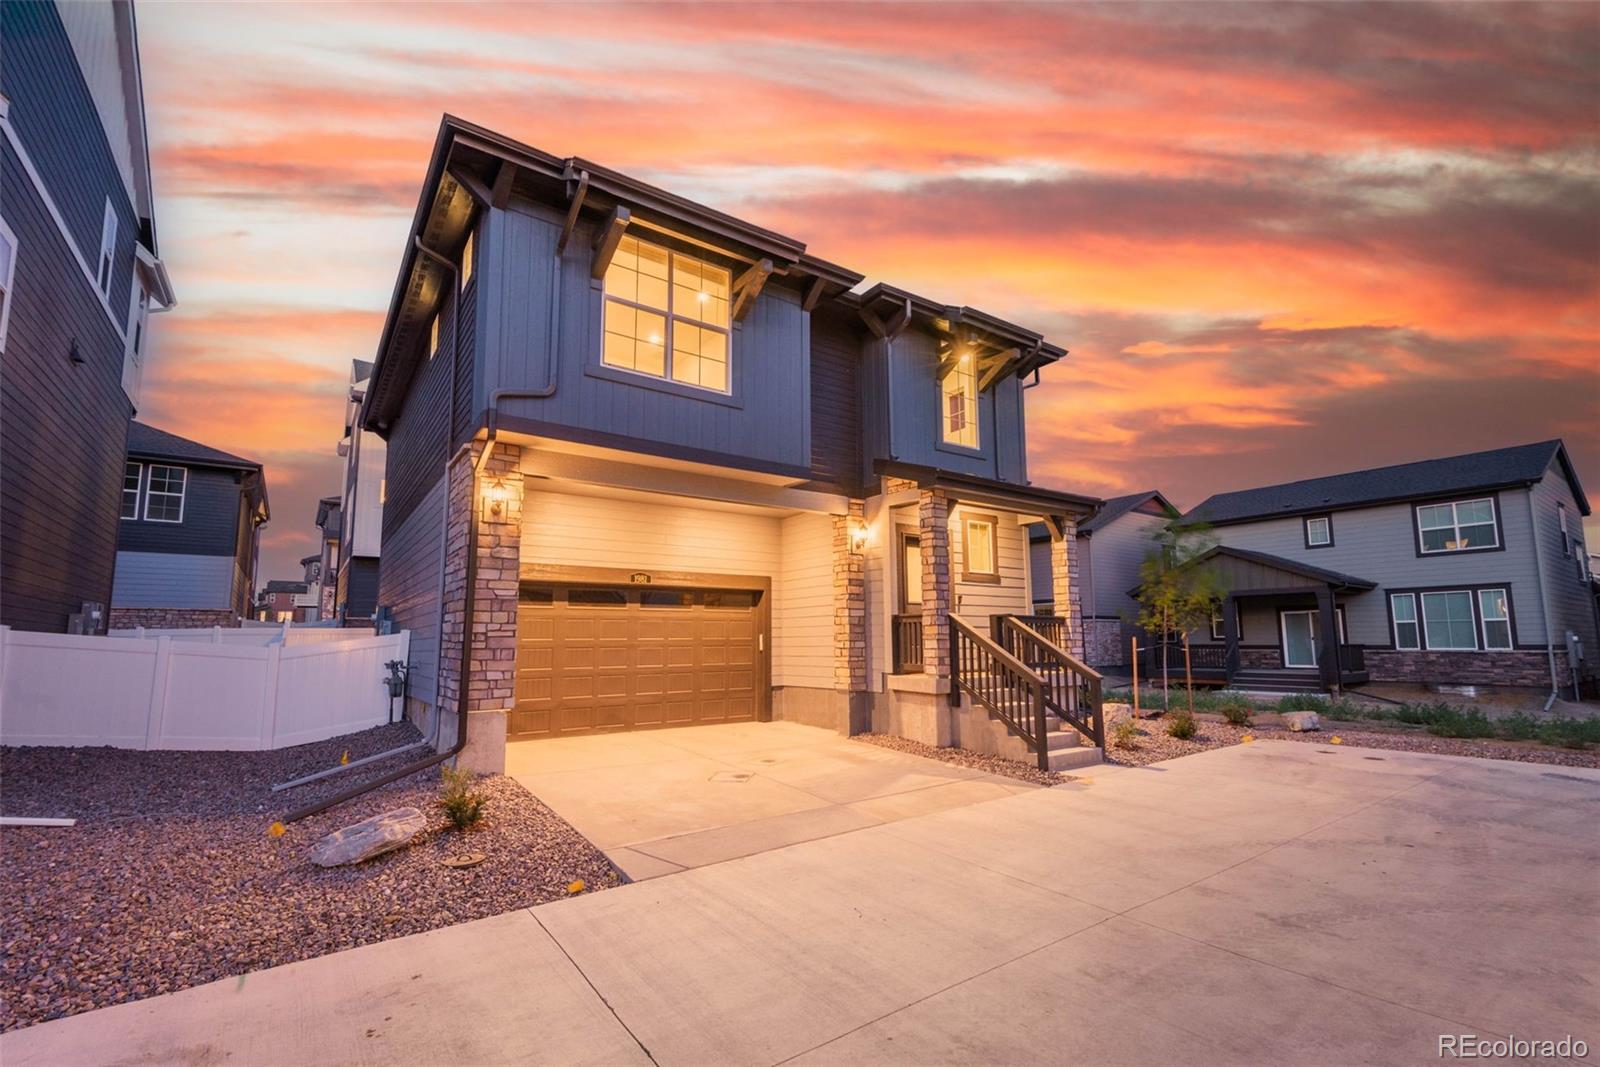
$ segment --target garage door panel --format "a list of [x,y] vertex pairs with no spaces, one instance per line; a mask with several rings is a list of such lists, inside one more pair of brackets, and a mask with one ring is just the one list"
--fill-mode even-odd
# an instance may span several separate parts
[[751,720],[759,717],[756,597],[749,593],[589,587],[547,588],[537,592],[525,588],[519,610],[514,710],[508,717],[508,733],[520,737],[553,736]]

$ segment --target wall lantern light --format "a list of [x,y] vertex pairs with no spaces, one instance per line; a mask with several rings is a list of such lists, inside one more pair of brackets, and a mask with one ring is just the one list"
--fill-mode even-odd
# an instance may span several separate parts
[[869,528],[864,521],[858,518],[851,518],[848,525],[849,535],[849,549],[854,554],[860,554],[864,552],[868,541]]
[[482,493],[483,499],[485,521],[500,521],[504,518],[510,497],[509,491],[503,481],[499,479],[494,479],[485,483]]

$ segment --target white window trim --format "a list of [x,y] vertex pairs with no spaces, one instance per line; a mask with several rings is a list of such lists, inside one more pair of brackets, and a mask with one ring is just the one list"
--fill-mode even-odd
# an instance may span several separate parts
[[[734,390],[734,272],[709,258],[681,252],[672,247],[633,236],[636,243],[664,250],[667,254],[667,275],[666,279],[667,307],[661,308],[615,295],[606,289],[602,278],[602,304],[600,365],[609,371],[636,375],[653,382],[665,382],[684,389],[698,391],[717,396],[733,396]],[[665,321],[663,343],[663,374],[657,375],[646,371],[607,362],[605,356],[605,302],[611,302],[662,317]],[[721,326],[675,311],[677,259],[681,257],[729,272],[728,326]],[[673,375],[676,356],[674,346],[675,324],[679,321],[701,329],[723,334],[725,341],[725,388],[719,389],[680,380]]]
[[[1408,592],[1390,594],[1390,611],[1392,630],[1392,640],[1397,651],[1420,651],[1426,646],[1417,594]],[[1398,628],[1402,623],[1412,625],[1416,628],[1417,638],[1415,645],[1404,645],[1400,643]],[[1402,621],[1394,609],[1395,602],[1402,599],[1408,600],[1412,606],[1412,619]]]
[[1568,510],[1564,502],[1558,502],[1557,506],[1559,523],[1564,555],[1570,557],[1573,553],[1573,539],[1570,531]]
[[8,268],[4,277],[0,281],[5,293],[4,304],[0,308],[0,351],[4,351],[7,337],[10,313],[15,300],[15,278],[16,264],[20,254],[19,244],[15,235],[4,219],[0,217],[0,238],[9,246],[11,251]]
[[96,285],[104,299],[109,301],[111,289],[114,283],[117,265],[116,258],[116,248],[119,226],[119,220],[109,197],[105,199],[101,243],[95,266]]
[[[982,578],[998,578],[1000,573],[998,533],[998,522],[989,516],[964,514],[962,518],[962,547],[963,551],[962,570],[963,576],[974,576]],[[993,566],[987,570],[980,570],[972,566],[970,547],[972,543],[971,531],[974,525],[988,528],[990,562]]]
[[[966,425],[970,424],[972,435],[972,443],[968,444],[957,439],[952,434],[948,398],[956,393],[945,391],[945,382],[952,379],[959,381],[963,373],[963,364],[959,364],[950,370],[946,377],[938,380],[938,395],[941,447],[971,452],[981,452],[983,447],[981,423],[981,398],[978,369],[975,365],[963,376],[970,379],[972,388],[970,403],[966,403],[966,393],[962,391],[965,423],[962,431],[954,431],[958,434],[964,431]],[[973,358],[970,352],[964,358],[970,362]]]
[[[1508,590],[1502,587],[1474,589],[1475,606],[1478,618],[1479,639],[1482,651],[1511,651],[1514,647],[1511,630],[1510,600]],[[1490,593],[1499,593],[1506,612],[1504,619],[1489,619],[1484,609],[1484,595]],[[1492,646],[1489,641],[1487,626],[1490,621],[1506,623],[1507,643],[1503,646]]]
[[[125,462],[124,484],[119,502],[119,516],[122,521],[136,521],[140,518],[142,492],[145,464],[137,462]],[[126,474],[128,465],[137,468],[136,484],[132,491],[134,500],[134,507],[132,516],[121,514],[120,502],[125,502],[129,491],[126,486]]]
[[[1330,547],[1333,543],[1331,516],[1311,516],[1306,518],[1306,542],[1309,547]],[[1313,540],[1312,535],[1313,523],[1321,523],[1325,532],[1325,540]]]
[[[1413,509],[1418,551],[1424,555],[1437,555],[1477,551],[1487,551],[1501,548],[1498,508],[1495,497],[1490,496],[1415,505]],[[1459,544],[1461,527],[1458,510],[1461,505],[1485,502],[1490,505],[1491,517],[1489,524],[1494,532],[1494,544],[1467,547],[1432,549],[1427,549],[1421,523],[1421,510],[1426,507],[1451,507],[1452,527],[1430,527],[1429,530],[1452,529],[1455,533],[1455,541]],[[1467,526],[1486,525],[1482,523],[1472,523]]]
[[[185,467],[169,464],[149,464],[143,479],[144,485],[143,494],[144,498],[143,521],[170,524],[182,524],[185,514],[188,476],[189,470]],[[183,475],[182,488],[179,493],[179,511],[177,519],[154,518],[150,514],[150,502],[152,497],[158,495],[164,498],[174,495],[168,492],[155,493],[151,489],[151,476],[157,467],[181,471]]]
[[[1476,603],[1478,591],[1469,589],[1441,589],[1418,592],[1419,635],[1424,647],[1430,651],[1481,651],[1480,636],[1477,631],[1481,625],[1481,612]],[[1462,594],[1468,598],[1469,607],[1474,617],[1474,646],[1433,646],[1428,636],[1426,608],[1427,598],[1431,596],[1438,597]]]

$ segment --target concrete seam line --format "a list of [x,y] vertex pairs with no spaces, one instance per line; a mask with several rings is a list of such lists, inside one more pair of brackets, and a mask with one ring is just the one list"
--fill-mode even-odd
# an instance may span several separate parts
[[527,910],[545,934],[558,948],[624,1030],[646,1056],[652,1064],[657,1064],[656,1059],[648,1048],[621,1017],[609,1000],[595,985],[584,970],[571,955],[555,935],[545,926],[533,907]]
[[1051,949],[1070,939],[1119,917],[1114,913],[1109,913],[1102,918],[1080,929],[1070,932],[1011,958],[1001,961],[954,982],[916,998],[900,1006],[776,1062],[772,1066],[778,1067],[893,1016],[901,1013],[944,993],[977,980],[999,969],[1038,953]]

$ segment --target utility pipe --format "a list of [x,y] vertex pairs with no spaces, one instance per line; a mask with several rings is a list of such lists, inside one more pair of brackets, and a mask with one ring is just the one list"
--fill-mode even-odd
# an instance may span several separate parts
[[[1552,689],[1542,709],[1547,712],[1559,697],[1560,684],[1554,649],[1552,622],[1548,604],[1537,518],[1534,507],[1531,485],[1527,491],[1527,506],[1530,525],[1530,534],[1534,543],[1534,555],[1543,623],[1546,635],[1546,648]],[[1508,599],[1508,630],[1510,604]]]

